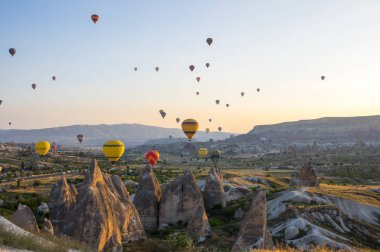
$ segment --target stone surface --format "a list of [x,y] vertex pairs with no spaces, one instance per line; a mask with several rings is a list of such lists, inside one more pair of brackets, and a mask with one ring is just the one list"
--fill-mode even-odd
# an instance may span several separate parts
[[159,204],[162,194],[161,190],[160,185],[153,171],[148,164],[145,169],[144,169],[140,178],[140,182],[134,199],[134,203],[136,208],[138,212],[142,223],[145,229],[157,228],[159,224]]
[[52,224],[48,219],[44,218],[44,220],[43,231],[48,234],[52,236],[54,236],[54,229]]
[[312,166],[310,162],[304,165],[303,165],[298,176],[291,179],[290,184],[292,186],[311,186],[316,187],[314,186],[319,186],[319,180],[316,173],[315,169]]
[[71,184],[69,185],[65,177],[63,177],[55,184],[53,184],[52,190],[50,195],[48,204],[50,209],[50,216],[54,229],[56,235],[61,234],[62,229],[64,222],[64,220],[76,202],[77,192],[76,188]]
[[234,219],[238,220],[242,220],[244,217],[244,213],[242,209],[240,208],[239,208],[235,211],[234,215]]
[[29,207],[25,205],[19,204],[17,210],[13,213],[12,220],[13,223],[23,229],[32,232],[39,232],[38,226],[34,215],[32,211]]
[[204,208],[200,205],[193,216],[191,217],[187,226],[188,233],[199,241],[203,241],[205,240],[207,236],[211,234],[211,228],[208,221],[208,217],[207,216]]
[[226,205],[226,197],[223,186],[223,182],[220,177],[223,175],[219,174],[216,170],[217,169],[211,168],[206,182],[204,192],[203,191],[204,202],[206,209],[211,209],[217,206],[225,207]]
[[299,233],[299,229],[297,227],[293,226],[292,227],[288,227],[285,229],[284,236],[285,240],[289,240],[293,239],[297,237]]
[[258,190],[254,196],[251,202],[250,208],[245,217],[240,228],[237,239],[231,251],[242,251],[252,249],[272,249],[274,245],[270,234],[267,225],[267,212],[266,195],[264,191]]
[[197,184],[193,175],[190,170],[186,170],[183,176],[176,177],[174,181],[170,182],[166,187],[163,193],[160,204],[159,226],[161,227],[169,225],[176,225],[180,221],[184,222],[188,222],[194,215],[198,210],[199,206],[200,207],[204,208],[204,204],[202,194]]
[[48,214],[49,212],[49,207],[47,203],[42,203],[40,204],[42,205],[38,206],[37,211],[43,214]]
[[73,207],[65,218],[62,233],[78,240],[84,242],[97,251],[122,251],[122,244],[132,240],[136,240],[145,237],[145,233],[136,209],[130,200],[129,194],[122,181],[118,176],[114,175],[111,177],[101,172],[97,160],[93,160],[86,174],[84,181],[79,188],[77,199]]

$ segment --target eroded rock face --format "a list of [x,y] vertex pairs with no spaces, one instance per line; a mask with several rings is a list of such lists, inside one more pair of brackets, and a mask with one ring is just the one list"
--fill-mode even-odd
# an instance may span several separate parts
[[267,226],[267,211],[266,196],[264,191],[259,190],[254,196],[251,202],[250,208],[245,217],[240,228],[239,232],[238,237],[231,251],[243,251],[251,249],[273,249],[273,242]]
[[205,209],[201,206],[200,205],[194,215],[190,218],[187,228],[188,231],[190,235],[194,237],[200,242],[205,240],[207,236],[211,234],[211,228],[209,224],[207,215],[206,214]]
[[87,172],[83,183],[80,188],[75,204],[66,217],[64,221],[62,232],[64,234],[86,243],[95,250],[100,251],[122,251],[122,244],[131,240],[136,240],[145,237],[145,233],[136,209],[130,200],[128,192],[120,178],[117,176],[109,176],[102,173],[98,165],[97,160],[93,160],[90,167]]
[[44,220],[43,231],[48,234],[52,236],[54,236],[54,229],[52,224],[49,220],[45,218]]
[[56,235],[62,234],[61,233],[64,222],[64,218],[65,219],[69,212],[73,207],[76,201],[77,193],[75,186],[71,184],[69,185],[65,177],[63,177],[55,184],[53,184],[52,190],[50,195],[48,204],[50,209],[50,216]]
[[293,186],[319,186],[319,180],[316,173],[315,169],[312,167],[311,163],[307,163],[302,167],[298,176],[299,177],[293,177],[291,180],[290,185]]
[[12,220],[13,223],[23,229],[32,232],[39,232],[38,226],[36,220],[36,219],[32,211],[29,207],[25,205],[19,204],[17,210],[13,213]]
[[147,165],[145,169],[144,169],[140,178],[140,182],[134,199],[134,203],[145,229],[151,229],[158,228],[159,222],[159,203],[161,198],[162,192],[157,178],[149,165]]
[[190,170],[186,170],[183,176],[176,177],[176,179],[167,185],[162,196],[160,204],[160,209],[159,220],[160,228],[169,225],[175,225],[180,221],[187,222],[193,217],[200,207],[204,209],[204,204],[202,194],[199,188],[196,183],[195,179]]
[[223,186],[223,183],[221,179],[221,173],[218,173],[215,168],[211,168],[205,185],[205,189],[203,193],[204,201],[204,202],[206,209],[211,209],[217,206],[225,207],[226,205],[226,197]]

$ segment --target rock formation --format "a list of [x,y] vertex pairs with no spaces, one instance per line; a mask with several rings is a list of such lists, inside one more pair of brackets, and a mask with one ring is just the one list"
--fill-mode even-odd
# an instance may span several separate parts
[[208,221],[208,217],[207,216],[204,208],[200,205],[193,216],[191,217],[187,226],[188,233],[192,236],[194,237],[200,242],[205,240],[207,236],[211,234],[211,228]]
[[40,204],[42,205],[38,206],[37,211],[43,214],[44,214],[44,215],[49,213],[49,208],[47,203],[42,203]]
[[132,240],[136,240],[145,237],[145,233],[136,209],[130,200],[129,194],[120,178],[115,175],[111,177],[102,173],[98,165],[97,160],[93,160],[90,167],[87,172],[83,183],[80,187],[76,202],[74,206],[65,219],[62,233],[84,242],[91,246],[94,249],[98,251],[122,251],[122,244]]
[[61,234],[62,228],[65,221],[64,221],[69,212],[73,207],[76,201],[77,194],[77,190],[75,188],[73,184],[68,184],[65,177],[63,177],[55,184],[54,184],[50,195],[48,204],[50,209],[50,213],[51,221],[53,225],[54,229],[56,235]]
[[[176,179],[170,183],[168,185],[165,189],[160,202],[159,226],[164,227],[170,225],[175,225],[180,221],[188,223],[191,218],[195,217],[199,213],[203,211],[198,209],[200,208],[204,210],[204,204],[202,194],[198,186],[197,185],[194,177],[190,170],[186,170],[183,176],[176,177]],[[208,223],[208,220],[204,220],[204,222]]]
[[145,169],[144,169],[140,178],[140,182],[134,199],[134,203],[136,208],[138,212],[142,223],[145,229],[157,228],[159,224],[159,204],[162,194],[159,182],[158,182],[157,178],[149,165],[147,165]]
[[52,236],[54,236],[54,229],[52,224],[48,219],[44,218],[44,220],[43,231],[48,234]]
[[319,180],[316,173],[315,169],[312,166],[310,162],[302,166],[298,177],[293,177],[291,180],[290,185],[293,186],[319,186]]
[[211,209],[217,206],[225,207],[226,205],[226,198],[223,186],[223,183],[220,177],[222,175],[217,173],[216,169],[212,167],[209,172],[209,174],[205,185],[205,189],[203,193],[204,201],[204,202],[206,209]]
[[13,213],[12,220],[13,223],[23,229],[34,233],[39,232],[38,226],[34,215],[32,211],[29,207],[25,205],[19,204],[17,210]]
[[242,209],[240,208],[239,208],[235,211],[234,215],[234,219],[238,220],[242,220],[244,217],[244,213]]
[[254,196],[251,202],[250,208],[245,217],[240,228],[237,239],[231,251],[243,251],[251,249],[273,249],[273,243],[267,224],[267,208],[266,195],[264,191],[258,190]]

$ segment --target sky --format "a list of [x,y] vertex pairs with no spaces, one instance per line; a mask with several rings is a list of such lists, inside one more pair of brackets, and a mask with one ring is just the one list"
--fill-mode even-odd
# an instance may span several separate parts
[[[78,124],[97,124],[136,123],[166,127],[179,127],[174,118],[195,118],[203,131],[207,126],[214,132],[220,125],[225,132],[245,133],[257,125],[332,116],[380,115],[380,1],[376,0],[195,0],[191,1],[155,0],[116,0],[112,1],[92,0],[0,0],[0,100],[4,101],[0,108],[0,129],[21,129],[42,128]],[[97,14],[101,17],[96,25],[91,20],[91,14]],[[12,47],[16,48],[17,54],[12,58],[7,50]],[[160,108],[168,114],[163,120],[159,113]],[[207,37],[212,37],[214,41],[210,47],[206,42]],[[194,73],[188,69],[190,64],[195,65]],[[32,82],[37,84],[36,91],[31,88]],[[215,99],[220,99],[221,103],[217,107]],[[160,66],[159,72],[154,71],[155,66]],[[325,81],[320,80],[322,75],[326,76]],[[199,84],[194,79],[201,77]],[[204,67],[208,61],[210,68]],[[50,79],[54,74],[56,81]],[[239,96],[244,91],[244,97]]]

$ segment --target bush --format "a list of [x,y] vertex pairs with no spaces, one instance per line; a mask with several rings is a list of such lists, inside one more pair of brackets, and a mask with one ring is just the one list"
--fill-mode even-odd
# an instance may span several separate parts
[[210,223],[211,227],[214,227],[223,226],[224,224],[223,220],[213,217],[215,218],[210,218],[209,221],[209,225]]
[[32,185],[34,186],[32,187],[37,187],[41,185],[41,181],[39,180],[35,180]]

